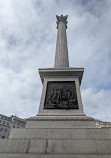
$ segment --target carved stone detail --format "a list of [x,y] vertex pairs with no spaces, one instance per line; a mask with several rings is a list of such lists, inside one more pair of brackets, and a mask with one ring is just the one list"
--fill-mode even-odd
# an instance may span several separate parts
[[54,81],[52,82],[48,82],[47,85],[46,97],[45,100],[44,109],[78,109],[78,106],[77,97],[75,83],[74,81]]
[[56,24],[57,22],[57,30],[58,28],[59,22],[64,22],[66,26],[66,30],[67,28],[67,22],[68,24],[67,19],[68,15],[64,16],[62,15],[60,16],[56,15],[57,20]]

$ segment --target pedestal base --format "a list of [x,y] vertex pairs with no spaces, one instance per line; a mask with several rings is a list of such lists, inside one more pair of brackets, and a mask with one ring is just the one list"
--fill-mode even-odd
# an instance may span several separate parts
[[54,154],[52,155],[59,154],[66,154],[73,155],[71,154],[82,155],[92,155],[96,154],[105,155],[110,155],[111,157],[111,138],[109,139],[86,139],[78,139],[80,138],[74,139],[68,139],[70,138],[62,139],[25,139],[17,139],[12,138],[14,139],[0,140],[0,153],[25,153],[23,154],[27,153],[32,154],[30,153],[45,154]]
[[27,157],[34,158],[41,158],[57,158],[55,157],[64,158],[68,157],[71,158],[91,158],[95,157],[100,158],[100,157],[107,158],[109,154],[111,158],[111,132],[110,128],[100,129],[95,128],[95,123],[94,119],[86,116],[39,116],[39,115],[28,120],[26,128],[20,129],[13,129],[12,131],[9,139],[1,139],[0,142],[0,153],[0,158],[29,158]]
[[58,116],[60,115],[56,116],[49,116],[41,115],[43,116],[39,115],[35,116],[37,117],[33,117],[29,119],[27,123],[26,128],[55,128],[53,129],[58,128],[94,128],[96,127],[95,120],[93,118],[85,116],[86,115],[76,116],[66,116],[68,115],[64,116]]

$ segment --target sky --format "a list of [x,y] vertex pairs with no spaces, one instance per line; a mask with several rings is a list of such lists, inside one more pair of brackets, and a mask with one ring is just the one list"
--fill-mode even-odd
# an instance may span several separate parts
[[84,111],[87,116],[90,116],[103,121],[111,121],[111,0],[21,0],[0,0],[0,113],[7,116],[14,115],[24,118],[28,118],[36,115],[38,112],[42,90],[42,85],[38,71],[39,68],[49,68],[54,67],[54,63],[56,43],[57,34],[56,23],[56,15],[68,15],[68,24],[67,35],[69,59],[70,67],[84,67],[84,73],[81,88],[81,94]]

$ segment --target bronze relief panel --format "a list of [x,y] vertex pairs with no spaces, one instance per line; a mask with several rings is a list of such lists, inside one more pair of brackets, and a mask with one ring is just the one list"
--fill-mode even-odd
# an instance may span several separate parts
[[45,98],[44,109],[78,109],[78,105],[77,96],[75,82],[73,81],[51,81],[47,83],[46,97]]

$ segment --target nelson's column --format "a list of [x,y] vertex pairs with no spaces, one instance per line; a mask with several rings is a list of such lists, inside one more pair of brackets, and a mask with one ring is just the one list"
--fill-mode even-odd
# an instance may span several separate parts
[[54,68],[39,69],[40,76],[43,86],[42,94],[40,103],[39,112],[37,116],[32,117],[27,121],[26,128],[20,129],[13,129],[10,135],[9,139],[0,140],[0,158],[111,158],[111,132],[110,128],[97,129],[93,118],[89,117],[84,114],[83,108],[80,91],[80,87],[84,70],[83,68],[70,68],[69,65],[68,53],[66,32],[67,26],[67,16],[60,15],[62,16],[57,16],[57,29],[58,29],[56,46],[55,61]]

